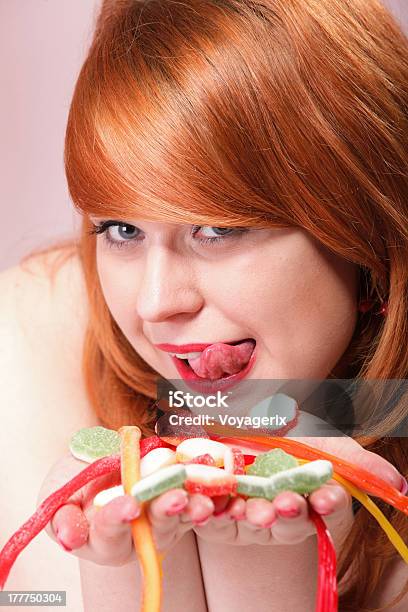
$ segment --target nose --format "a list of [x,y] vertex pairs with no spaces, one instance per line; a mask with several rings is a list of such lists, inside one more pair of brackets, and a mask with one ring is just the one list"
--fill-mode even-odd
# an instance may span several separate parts
[[146,254],[142,276],[137,294],[136,307],[138,314],[144,321],[157,322],[178,314],[198,312],[202,305],[202,297],[193,279],[193,271],[187,260],[165,246],[155,246],[150,248]]

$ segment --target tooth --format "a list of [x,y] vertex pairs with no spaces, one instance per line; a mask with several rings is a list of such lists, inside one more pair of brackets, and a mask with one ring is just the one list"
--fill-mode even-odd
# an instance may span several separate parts
[[188,352],[190,353],[181,354],[177,354],[176,352],[175,356],[181,359],[192,359],[197,357],[201,355],[201,352]]

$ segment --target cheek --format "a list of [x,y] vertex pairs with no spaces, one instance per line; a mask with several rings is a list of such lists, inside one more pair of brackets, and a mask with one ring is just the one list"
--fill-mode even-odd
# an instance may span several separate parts
[[337,363],[349,344],[357,321],[356,299],[357,279],[355,266],[342,260],[323,256],[313,245],[303,243],[283,254],[269,248],[259,256],[243,258],[234,269],[233,273],[223,274],[223,311],[228,318],[241,324],[248,334],[258,339],[264,358],[258,361],[258,374],[259,378],[325,378]]

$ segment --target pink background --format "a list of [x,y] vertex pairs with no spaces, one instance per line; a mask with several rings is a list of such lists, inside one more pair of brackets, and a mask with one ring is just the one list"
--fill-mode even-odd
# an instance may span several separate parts
[[[94,21],[100,0],[0,0],[0,72],[1,76],[0,117],[0,197],[1,223],[0,246],[0,271],[16,264],[20,257],[35,247],[47,244],[50,239],[69,236],[79,228],[79,216],[74,210],[68,195],[63,168],[63,146],[65,126],[73,88],[91,38]],[[407,31],[408,27],[408,0],[384,0]]]

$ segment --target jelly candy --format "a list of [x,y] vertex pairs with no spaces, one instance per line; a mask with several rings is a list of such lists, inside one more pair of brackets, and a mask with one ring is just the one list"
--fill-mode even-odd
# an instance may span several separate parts
[[166,466],[135,483],[131,490],[131,495],[135,497],[138,501],[147,501],[162,494],[168,490],[182,486],[186,478],[186,467],[180,464],[173,464],[175,465]]
[[302,494],[311,492],[320,487],[332,477],[333,469],[331,462],[324,460],[317,460],[300,466],[279,472],[269,477],[250,475],[236,475],[235,477],[238,483],[237,492],[243,495],[251,497],[263,497],[270,500],[274,499],[281,491],[292,491]]
[[189,461],[200,455],[206,454],[210,454],[213,458],[217,467],[222,467],[224,463],[224,456],[226,448],[224,444],[205,438],[189,438],[182,441],[177,447],[176,452],[178,461],[182,462]]
[[[120,434],[116,431],[100,426],[95,426],[88,428],[83,428],[77,431],[72,437],[69,444],[69,450],[74,457],[84,462],[91,463],[100,458],[113,455],[120,454]],[[168,443],[162,440],[156,435],[151,436],[140,440],[140,456],[143,457],[152,450],[156,448],[169,447]]]
[[167,448],[155,448],[146,454],[140,461],[140,470],[141,478],[144,478],[150,474],[155,472],[160,469],[169,465],[176,463],[176,453],[174,450]]
[[241,450],[237,448],[226,447],[224,458],[224,469],[228,472],[234,474],[245,474],[245,459],[243,454]]
[[215,462],[213,458],[210,454],[206,453],[207,454],[200,455],[185,463],[194,463],[207,465],[211,466],[215,466]]
[[89,428],[83,428],[77,431],[72,437],[69,444],[69,450],[74,457],[82,461],[90,463],[102,457],[120,453],[120,436],[117,431],[105,428],[101,426],[96,426]]
[[187,477],[184,483],[184,488],[190,493],[200,493],[211,497],[219,495],[235,494],[237,487],[236,477],[217,467],[197,464],[186,464],[185,466]]
[[125,495],[123,485],[118,485],[101,491],[96,494],[93,500],[94,505],[99,508],[105,505],[111,501],[115,498],[120,496]]
[[249,475],[268,477],[281,471],[297,467],[299,464],[296,458],[282,450],[278,448],[265,453],[262,453],[257,456],[254,462],[247,469],[246,473]]

